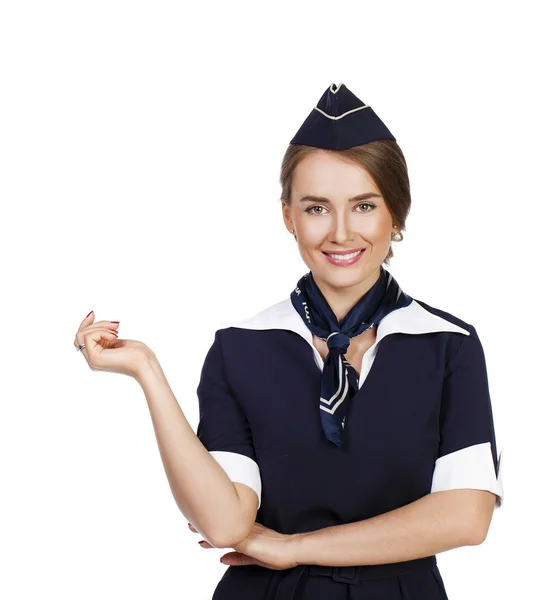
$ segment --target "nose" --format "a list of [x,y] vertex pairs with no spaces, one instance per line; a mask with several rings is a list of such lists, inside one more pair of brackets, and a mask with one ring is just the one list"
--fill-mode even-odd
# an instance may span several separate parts
[[349,212],[342,213],[335,211],[332,220],[332,228],[329,236],[331,240],[340,245],[345,245],[355,238],[355,233],[353,229],[352,220]]

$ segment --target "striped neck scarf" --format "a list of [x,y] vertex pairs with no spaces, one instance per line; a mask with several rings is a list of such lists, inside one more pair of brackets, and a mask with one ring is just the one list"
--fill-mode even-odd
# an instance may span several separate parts
[[320,415],[322,427],[327,439],[337,446],[341,446],[341,439],[349,404],[347,400],[353,397],[359,389],[359,381],[355,370],[344,357],[351,339],[379,323],[387,315],[392,311],[409,305],[413,299],[403,292],[394,277],[381,265],[379,278],[376,282],[339,322],[313,278],[311,271],[303,276],[290,296],[292,304],[312,333],[326,340],[328,349],[323,368],[320,401]]

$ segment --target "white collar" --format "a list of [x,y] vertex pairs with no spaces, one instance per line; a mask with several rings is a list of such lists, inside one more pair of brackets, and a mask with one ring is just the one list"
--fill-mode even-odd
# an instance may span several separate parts
[[[455,332],[470,336],[469,331],[441,317],[430,312],[413,299],[409,305],[392,311],[383,318],[377,325],[375,342],[371,348],[374,349],[385,336],[394,333],[419,334],[438,332]],[[249,318],[236,321],[222,322],[220,328],[234,327],[259,330],[272,329],[283,329],[293,331],[299,334],[313,346],[313,340],[311,332],[293,305],[289,295],[287,298],[262,310]]]

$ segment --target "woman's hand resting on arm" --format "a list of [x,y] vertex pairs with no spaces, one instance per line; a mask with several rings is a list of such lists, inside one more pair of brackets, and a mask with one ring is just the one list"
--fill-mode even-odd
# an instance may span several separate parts
[[[294,541],[300,534],[289,535],[280,533],[255,522],[249,535],[238,543],[232,546],[234,552],[228,552],[221,557],[220,562],[232,566],[243,566],[253,564],[275,570],[284,570],[298,566]],[[203,548],[209,549],[214,547],[205,540],[200,540],[199,545]],[[195,533],[199,533],[197,529],[189,522],[188,528]]]
[[74,344],[77,349],[82,344],[86,345],[82,352],[91,370],[104,370],[124,374],[137,379],[141,369],[151,358],[155,358],[153,351],[143,343],[135,340],[123,339],[118,339],[118,332],[119,322],[101,320],[95,323],[93,310],[81,323],[75,337]]

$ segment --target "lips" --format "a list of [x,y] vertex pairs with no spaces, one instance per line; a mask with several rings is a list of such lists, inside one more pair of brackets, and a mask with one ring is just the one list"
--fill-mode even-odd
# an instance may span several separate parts
[[[356,262],[360,260],[365,252],[365,249],[362,249],[356,252],[352,251],[348,251],[344,254],[353,254],[353,256],[348,258],[337,258],[330,253],[324,252],[323,253],[331,264],[341,267],[346,267],[356,263]],[[336,255],[343,256],[344,253],[336,253]]]
[[348,250],[340,251],[322,251],[324,254],[329,255],[331,254],[342,255],[354,253],[363,250],[365,250],[365,248],[357,248]]

